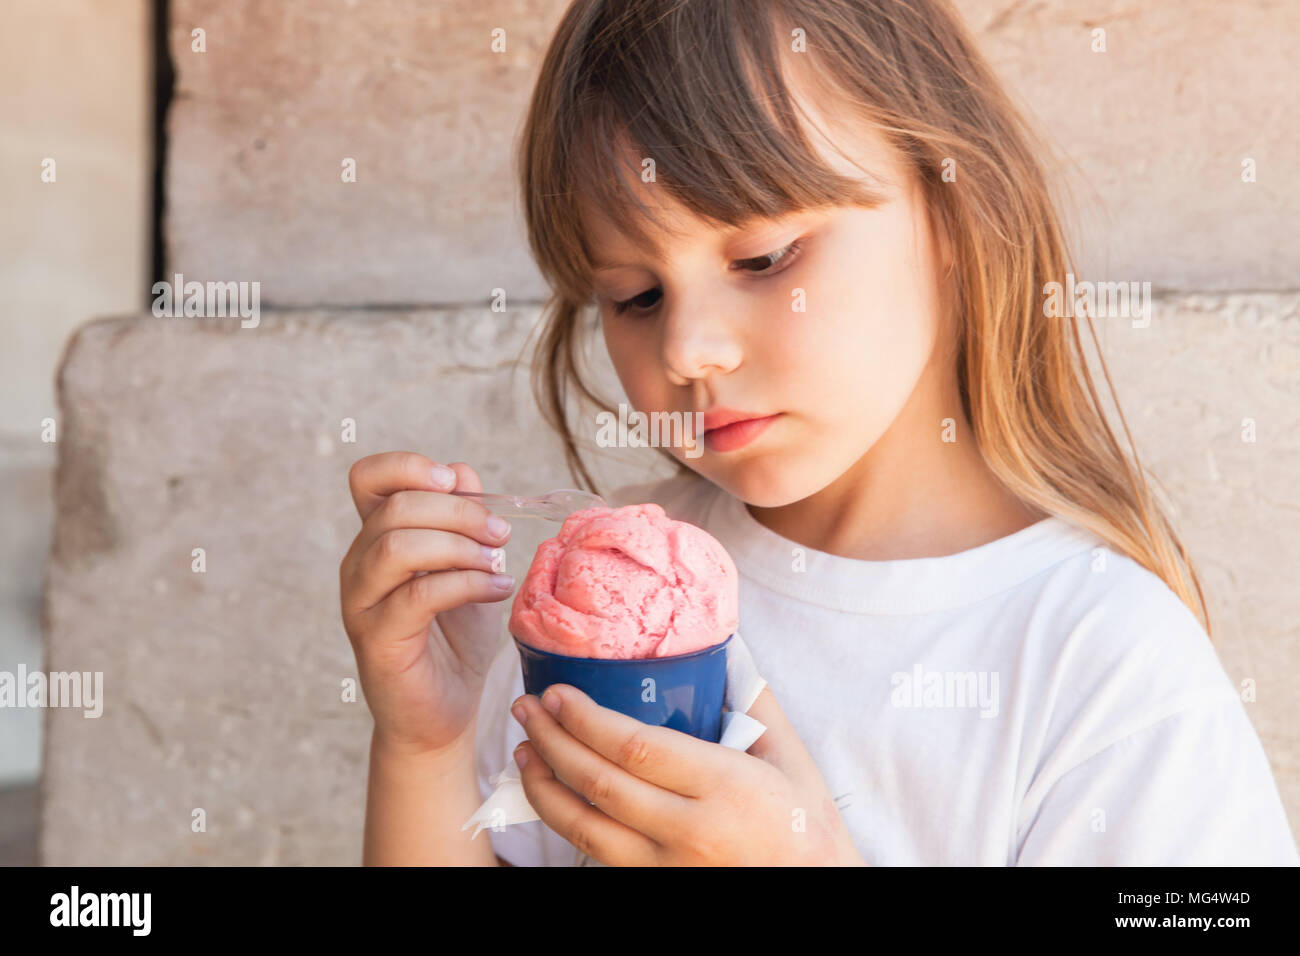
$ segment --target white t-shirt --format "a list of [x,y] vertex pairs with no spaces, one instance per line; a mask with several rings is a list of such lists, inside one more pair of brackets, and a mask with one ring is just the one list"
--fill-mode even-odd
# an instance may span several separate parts
[[[1292,834],[1262,745],[1201,624],[1162,580],[1085,530],[1054,516],[980,547],[937,558],[873,561],[844,558],[800,546],[760,525],[739,500],[699,476],[690,473],[659,482],[627,486],[608,496],[612,505],[655,500],[673,517],[697,524],[712,533],[729,551],[740,574],[740,631],[762,675],[816,763],[862,857],[869,865],[1300,865]],[[507,710],[524,689],[516,650],[506,639],[489,675],[479,714],[476,764],[482,795],[526,735]],[[540,820],[486,831],[498,856],[516,865],[581,865],[590,862]]]

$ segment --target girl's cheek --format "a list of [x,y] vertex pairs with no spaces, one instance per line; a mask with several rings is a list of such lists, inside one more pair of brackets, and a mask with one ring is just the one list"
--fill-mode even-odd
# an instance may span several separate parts
[[644,343],[620,341],[619,336],[609,336],[606,341],[613,366],[621,384],[633,408],[674,408],[670,394],[671,388],[665,378],[665,374],[653,351],[646,348]]
[[602,328],[607,351],[614,366],[621,379],[633,377],[643,374],[646,357],[644,348],[638,348],[638,344],[627,328],[606,322]]
[[862,323],[861,288],[845,278],[847,271],[832,264],[802,272],[797,283],[791,287],[788,300],[775,302],[769,323],[769,345],[774,357],[783,364],[812,369],[836,368],[843,365],[843,349],[866,336]]

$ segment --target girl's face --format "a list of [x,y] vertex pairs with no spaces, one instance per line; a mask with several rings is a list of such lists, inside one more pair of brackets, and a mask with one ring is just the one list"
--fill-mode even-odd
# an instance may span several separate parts
[[[778,416],[741,447],[721,448],[737,435],[705,437],[702,456],[673,447],[673,455],[735,496],[757,507],[774,508],[804,499],[852,472],[869,473],[868,456],[919,387],[950,395],[944,372],[947,351],[934,349],[945,329],[937,275],[947,262],[947,245],[936,246],[920,189],[882,140],[856,136],[856,159],[889,198],[875,208],[841,206],[797,213],[775,221],[756,221],[732,232],[687,216],[679,206],[667,205],[653,183],[635,185],[681,233],[664,238],[666,261],[650,261],[607,221],[591,221],[590,247],[604,266],[593,275],[603,333],[611,359],[633,407],[642,412],[709,412],[722,407],[757,417]],[[863,176],[827,145],[822,154],[842,173]],[[936,418],[929,433],[911,439],[935,443],[941,426]]]

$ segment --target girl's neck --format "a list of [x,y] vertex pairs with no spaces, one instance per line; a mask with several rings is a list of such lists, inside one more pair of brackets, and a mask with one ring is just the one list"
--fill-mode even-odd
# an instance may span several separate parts
[[[934,381],[924,376],[898,417],[863,457],[829,486],[803,500],[775,508],[746,507],[755,520],[781,536],[818,551],[863,560],[885,560],[936,557],[968,550],[1012,534],[1048,516],[1045,512],[1021,502],[998,482],[980,453],[954,387],[943,392],[926,386]],[[954,441],[940,441],[940,421],[952,417]]]
[[960,502],[944,496],[926,500],[912,499],[880,509],[868,496],[865,500],[836,493],[830,488],[802,501],[779,508],[757,508],[747,504],[750,514],[762,525],[785,538],[818,551],[861,560],[888,560],[938,557],[972,549],[1017,532],[1047,517],[1046,513],[1024,505],[991,480],[983,482]]

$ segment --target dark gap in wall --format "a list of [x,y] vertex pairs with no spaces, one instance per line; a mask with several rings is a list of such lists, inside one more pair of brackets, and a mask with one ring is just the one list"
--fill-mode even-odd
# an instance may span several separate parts
[[[166,132],[167,115],[174,93],[174,72],[168,44],[169,22],[169,0],[153,0],[153,47],[152,51],[154,86],[153,172],[151,238],[152,249],[149,284],[150,290],[154,282],[164,280],[165,256],[163,229],[167,137]],[[146,297],[146,302],[151,301],[151,295]]]

